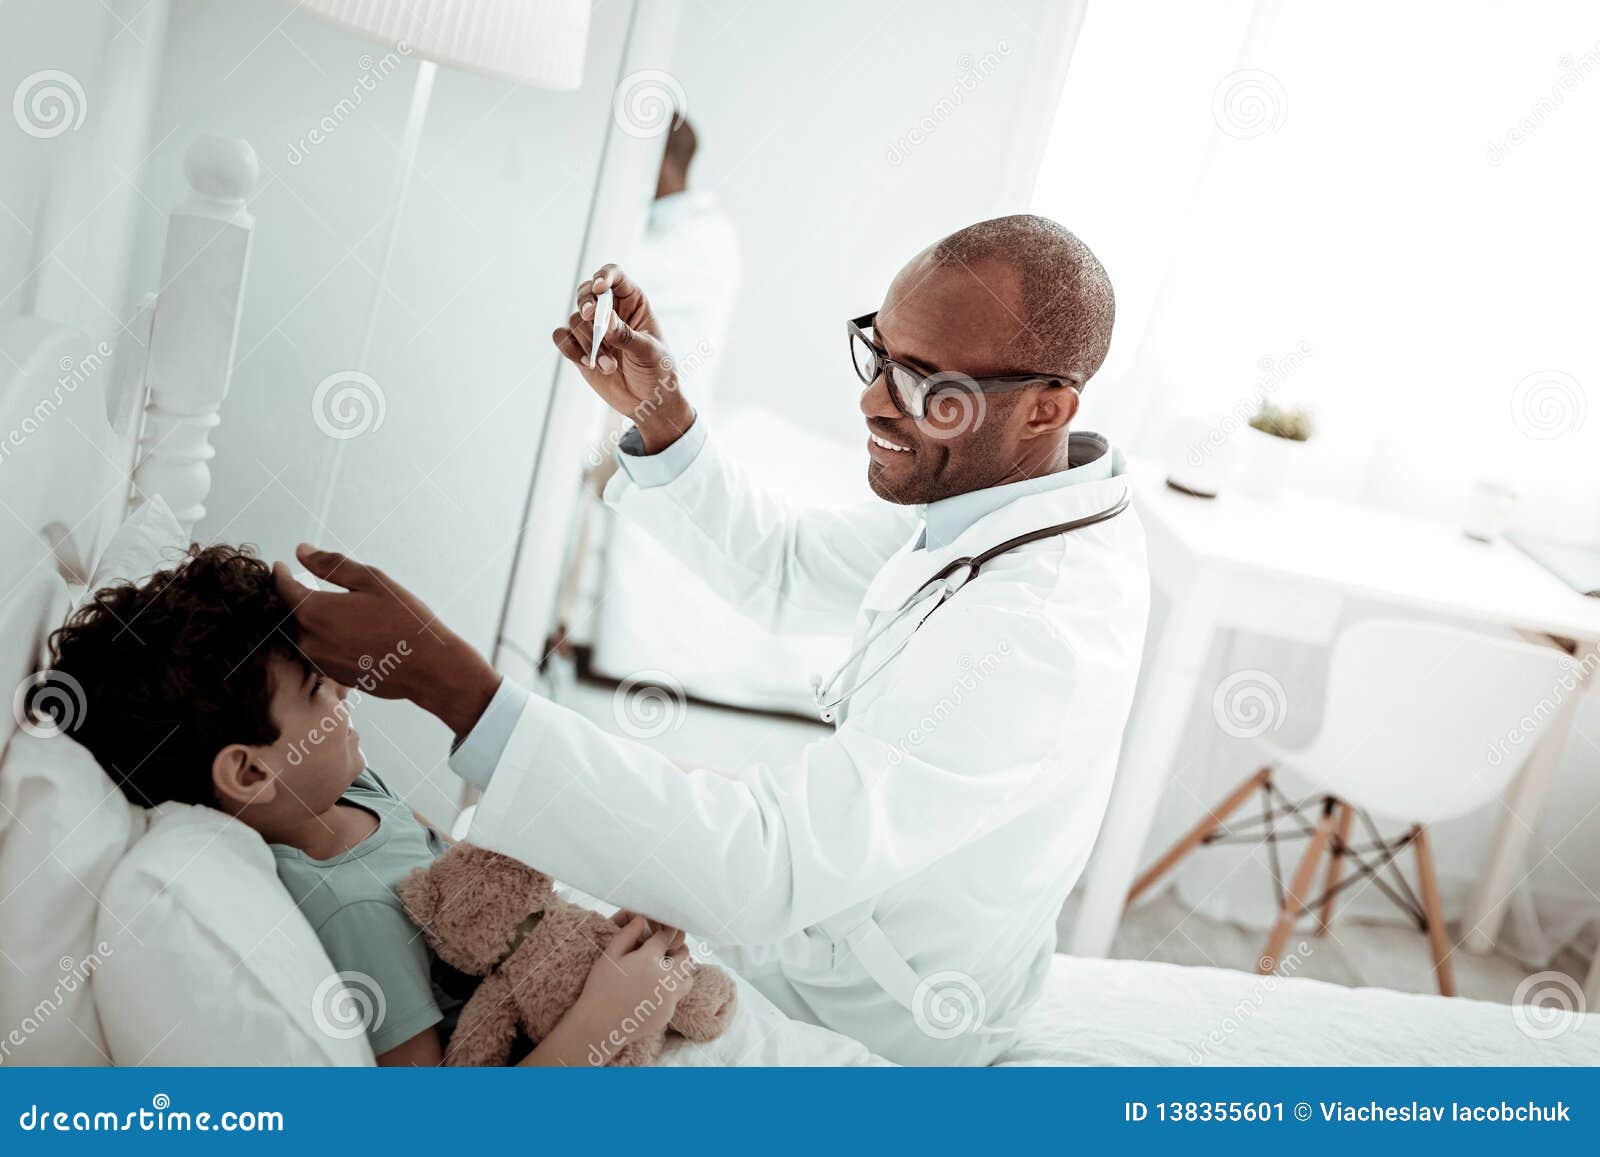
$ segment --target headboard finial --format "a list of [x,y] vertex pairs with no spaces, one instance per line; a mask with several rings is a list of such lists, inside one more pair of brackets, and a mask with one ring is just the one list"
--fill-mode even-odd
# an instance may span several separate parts
[[149,335],[144,370],[148,400],[139,457],[133,480],[135,503],[158,495],[166,499],[187,534],[204,513],[204,502],[210,488],[211,433],[231,378],[253,222],[243,199],[253,190],[258,166],[255,153],[246,141],[202,136],[188,150],[185,167],[194,192],[169,218],[159,289],[152,315],[141,325]]
[[185,171],[190,186],[201,197],[235,206],[241,205],[255,188],[259,177],[259,164],[255,151],[248,142],[242,139],[207,134],[197,137],[188,148],[185,159]]

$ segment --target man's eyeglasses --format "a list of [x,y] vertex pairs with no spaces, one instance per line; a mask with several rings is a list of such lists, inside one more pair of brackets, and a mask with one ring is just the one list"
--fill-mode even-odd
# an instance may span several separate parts
[[901,413],[915,420],[926,418],[928,398],[944,390],[989,393],[1009,392],[1033,385],[1054,387],[1073,386],[1067,379],[1055,375],[1025,374],[975,378],[952,371],[924,374],[889,357],[865,331],[874,326],[877,310],[847,323],[853,364],[859,377],[868,387],[881,375],[885,375],[891,397]]

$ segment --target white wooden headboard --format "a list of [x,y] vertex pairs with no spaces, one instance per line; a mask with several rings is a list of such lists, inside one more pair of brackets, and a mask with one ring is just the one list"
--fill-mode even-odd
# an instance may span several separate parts
[[90,573],[110,534],[132,508],[153,495],[165,498],[188,532],[202,515],[210,485],[211,433],[230,383],[253,225],[246,201],[255,187],[259,167],[252,147],[243,140],[208,136],[193,141],[184,160],[190,193],[169,216],[160,280],[113,345],[48,319],[31,317],[0,320],[0,693],[11,700],[12,709],[0,713],[0,750],[19,725],[20,692],[38,669],[45,639]]

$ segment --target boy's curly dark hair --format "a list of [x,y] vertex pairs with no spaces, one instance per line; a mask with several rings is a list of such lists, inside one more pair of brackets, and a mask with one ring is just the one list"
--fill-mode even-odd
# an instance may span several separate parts
[[51,636],[52,667],[82,686],[78,710],[54,714],[58,726],[85,746],[133,803],[149,807],[168,800],[216,806],[210,769],[216,753],[229,743],[271,744],[280,736],[269,707],[273,692],[268,661],[274,654],[305,662],[297,648],[291,608],[275,588],[269,566],[246,547],[192,545],[182,562],[139,583],[122,582],[99,590]]

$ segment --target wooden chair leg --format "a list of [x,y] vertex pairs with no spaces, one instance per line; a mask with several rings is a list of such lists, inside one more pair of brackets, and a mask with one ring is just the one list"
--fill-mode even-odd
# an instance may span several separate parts
[[1190,852],[1198,846],[1270,778],[1271,767],[1262,767],[1215,807],[1134,882],[1129,891],[1125,903],[1130,905]]
[[1342,801],[1338,806],[1338,817],[1335,837],[1330,848],[1330,859],[1324,885],[1326,895],[1320,912],[1318,932],[1319,937],[1325,935],[1331,926],[1335,900],[1334,891],[1340,883],[1343,860],[1355,809]]
[[1275,971],[1282,951],[1292,931],[1294,923],[1304,911],[1304,901],[1323,855],[1331,841],[1334,829],[1336,801],[1331,797],[1324,800],[1323,813],[1306,847],[1284,900],[1256,971],[1264,975]]
[[1426,828],[1419,825],[1413,841],[1429,942],[1437,983],[1441,995],[1451,997],[1456,995],[1452,964],[1450,958],[1453,948],[1449,941],[1443,914],[1434,862]]

